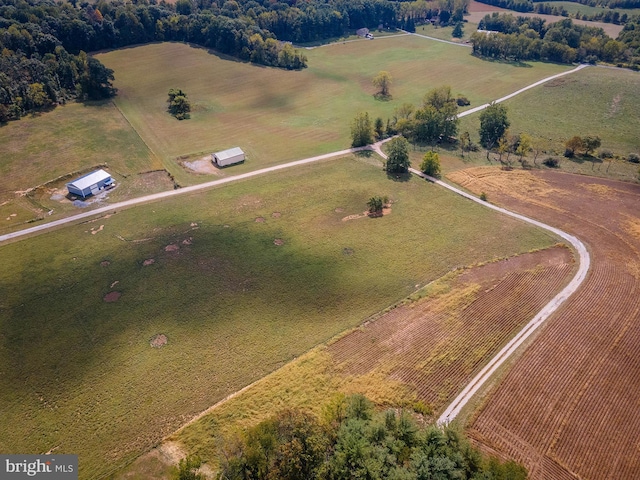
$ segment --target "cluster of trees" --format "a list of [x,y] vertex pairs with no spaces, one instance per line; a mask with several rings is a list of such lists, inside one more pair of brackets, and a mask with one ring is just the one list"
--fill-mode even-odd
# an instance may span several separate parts
[[629,63],[632,59],[632,54],[621,41],[613,40],[600,28],[578,25],[574,24],[569,18],[547,26],[542,18],[515,17],[511,15],[501,15],[496,12],[494,14],[485,16],[480,25],[482,29],[494,31],[489,34],[477,32],[472,35],[473,54],[480,56],[517,61],[528,60],[544,60],[562,63],[604,61],[614,63]]
[[588,156],[601,146],[601,139],[597,136],[588,135],[583,137],[575,136],[566,141],[565,146],[565,156],[570,158],[574,156],[578,151],[582,150],[584,155]]
[[631,57],[628,65],[635,70],[640,69],[640,20],[636,20],[635,22],[628,22],[619,35],[618,39],[625,47],[625,48]]
[[441,86],[430,91],[424,96],[422,105],[418,107],[406,103],[396,108],[390,127],[393,133],[400,133],[414,143],[434,145],[439,142],[446,141],[456,136],[459,122],[457,115],[459,100],[465,97],[454,98],[450,86]]
[[424,24],[428,22],[433,22],[443,26],[450,25],[456,25],[463,22],[463,15],[468,12],[468,7],[471,0],[441,0],[437,2],[421,0],[404,1],[400,4],[397,16],[398,27],[413,33],[416,25]]
[[590,15],[578,12],[571,16],[566,9],[561,5],[555,5],[552,3],[536,3],[533,11],[538,14],[555,15],[575,18],[590,21],[594,21],[617,24],[626,24],[629,20],[634,18],[634,16],[614,10],[608,9],[608,8]]
[[50,108],[55,105],[64,103],[72,99],[95,100],[112,96],[117,91],[112,87],[113,71],[82,51],[75,55],[68,52],[57,38],[41,30],[37,25],[29,24],[25,25],[11,24],[6,29],[0,28],[0,114],[0,123],[20,118],[27,112]]
[[[572,2],[593,7],[603,7],[628,9],[633,8],[640,8],[640,0],[571,0]],[[535,2],[543,2],[548,0],[532,0]]]
[[325,479],[331,480],[368,479],[424,480],[429,479],[465,479],[524,480],[528,474],[523,467],[513,462],[501,463],[495,459],[483,457],[457,430],[446,428],[419,426],[409,412],[392,410],[378,413],[367,399],[360,395],[336,400],[326,411],[321,420],[308,413],[296,410],[285,410],[226,442],[222,448],[220,478],[228,480],[302,480]]

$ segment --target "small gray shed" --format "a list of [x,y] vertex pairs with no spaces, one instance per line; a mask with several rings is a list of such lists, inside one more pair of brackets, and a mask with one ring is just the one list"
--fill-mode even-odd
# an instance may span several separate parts
[[107,187],[113,185],[113,180],[110,174],[101,169],[89,173],[66,184],[69,193],[75,195],[85,198],[88,196],[95,194]]
[[242,149],[238,147],[233,148],[229,149],[212,154],[212,161],[219,167],[223,167],[234,164],[241,163],[245,161],[245,154]]

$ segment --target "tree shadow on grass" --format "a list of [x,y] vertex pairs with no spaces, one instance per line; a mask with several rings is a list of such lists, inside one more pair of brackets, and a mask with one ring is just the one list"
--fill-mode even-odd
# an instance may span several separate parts
[[392,100],[393,98],[393,96],[389,94],[385,95],[379,92],[373,95],[376,100],[381,101],[387,102]]
[[408,182],[411,178],[411,173],[407,172],[387,172],[387,178],[395,182]]

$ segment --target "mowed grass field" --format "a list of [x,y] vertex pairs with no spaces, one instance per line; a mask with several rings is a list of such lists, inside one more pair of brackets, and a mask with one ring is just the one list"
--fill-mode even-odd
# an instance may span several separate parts
[[566,1],[548,1],[547,3],[553,7],[563,8],[567,11],[569,15],[574,15],[579,12],[580,14],[593,15],[600,13],[605,13],[609,11],[613,12],[617,12],[621,15],[626,14],[629,16],[640,14],[640,8],[634,8],[629,9],[615,8],[612,9],[600,7],[593,7],[588,5],[584,5],[576,2]]
[[[640,138],[637,133],[640,122],[640,73],[626,70],[590,67],[526,92],[504,103],[508,110],[508,117],[511,123],[510,129],[512,133],[528,133],[549,152],[562,156],[566,140],[573,136],[598,135],[602,140],[602,148],[622,157],[632,153],[640,153]],[[592,162],[579,159],[561,159],[560,169],[564,171],[608,176],[623,180],[633,180],[637,179],[638,165],[623,161],[614,161],[609,167],[609,160]],[[459,132],[469,131],[474,141],[478,143],[479,113],[461,119]],[[467,155],[467,160],[486,164],[485,152]],[[549,155],[541,154],[538,163]]]
[[72,172],[85,170],[97,165],[107,163],[115,173],[128,174],[162,168],[162,163],[153,155],[111,101],[103,102],[71,103],[36,116],[28,116],[14,122],[10,122],[0,128],[0,143],[2,154],[0,161],[0,203],[14,197],[14,192],[26,190]]
[[[0,339],[0,406],[4,425],[0,451],[76,453],[80,455],[80,478],[97,478],[132,460],[200,411],[342,331],[353,326],[456,267],[550,245],[556,241],[544,233],[498,215],[421,180],[391,181],[372,160],[351,157],[265,176],[196,195],[146,205],[0,247]],[[378,219],[345,217],[361,215],[371,195],[388,195],[393,201],[391,214]],[[149,344],[156,334],[165,334],[169,343],[158,349]],[[116,302],[105,302],[105,295],[120,295]]]
[[[179,156],[196,156],[239,145],[247,154],[247,164],[233,168],[234,173],[345,148],[350,144],[350,122],[359,111],[368,111],[372,117],[389,118],[396,107],[405,102],[418,103],[429,89],[445,84],[450,85],[454,92],[466,94],[474,105],[492,100],[546,76],[566,70],[567,66],[539,64],[523,67],[483,61],[471,56],[470,49],[406,35],[332,45],[304,51],[309,59],[309,68],[298,72],[258,66],[236,61],[207,50],[178,43],[161,43],[96,55],[106,65],[114,70],[119,94],[115,101],[144,140],[182,183],[193,183],[198,179],[185,175],[175,161]],[[181,88],[188,94],[193,106],[190,120],[178,121],[166,112],[167,91],[171,88]],[[381,70],[388,70],[393,78],[392,101],[377,101],[371,79]]]

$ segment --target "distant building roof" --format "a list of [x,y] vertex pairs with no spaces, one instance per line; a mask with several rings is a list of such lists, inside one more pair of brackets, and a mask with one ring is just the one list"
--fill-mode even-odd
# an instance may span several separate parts
[[244,154],[243,150],[239,147],[236,147],[222,151],[214,153],[215,157],[220,161],[223,161],[230,158],[235,157],[239,155],[244,155]]
[[82,190],[103,180],[107,179],[111,177],[111,175],[105,171],[101,169],[91,172],[68,183],[67,185],[72,185],[78,189]]

